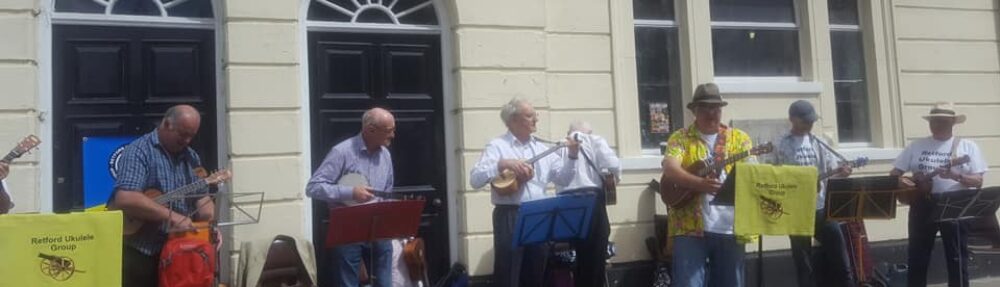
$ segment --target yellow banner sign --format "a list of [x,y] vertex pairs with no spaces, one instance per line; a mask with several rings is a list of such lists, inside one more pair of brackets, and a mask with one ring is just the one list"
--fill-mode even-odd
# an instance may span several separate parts
[[813,235],[818,174],[815,167],[758,165],[759,164],[737,164],[735,183],[735,211],[734,232],[738,235]]
[[122,242],[122,215],[120,211],[64,214],[40,214],[6,215],[0,216],[0,285],[7,286],[121,286]]

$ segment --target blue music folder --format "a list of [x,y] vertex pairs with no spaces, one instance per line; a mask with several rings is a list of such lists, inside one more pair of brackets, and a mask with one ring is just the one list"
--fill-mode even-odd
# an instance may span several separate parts
[[515,248],[520,246],[536,244],[551,241],[565,241],[586,239],[589,232],[590,224],[596,199],[595,194],[586,192],[570,193],[564,193],[555,197],[532,201],[522,203],[519,212],[514,231],[514,239],[512,243]]

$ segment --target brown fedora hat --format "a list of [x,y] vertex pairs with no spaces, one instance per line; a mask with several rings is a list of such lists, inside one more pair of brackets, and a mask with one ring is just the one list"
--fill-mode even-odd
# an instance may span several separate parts
[[722,106],[728,105],[728,102],[724,101],[719,90],[718,86],[714,83],[706,83],[698,86],[694,92],[694,96],[691,102],[687,104],[687,109],[693,109],[697,106],[703,104],[718,104]]

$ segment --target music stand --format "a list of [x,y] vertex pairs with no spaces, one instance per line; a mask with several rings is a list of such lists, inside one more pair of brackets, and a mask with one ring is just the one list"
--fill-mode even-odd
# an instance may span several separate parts
[[596,198],[595,194],[581,193],[571,193],[550,198],[525,202],[521,204],[517,220],[515,224],[513,245],[514,249],[521,246],[554,241],[567,241],[577,239],[585,239],[589,234],[590,225]]
[[828,179],[826,189],[827,193],[826,199],[827,219],[832,220],[893,219],[896,215],[896,192],[898,192],[898,177],[892,176],[876,176],[872,177],[840,178]]
[[724,180],[720,189],[714,196],[713,200],[708,204],[712,205],[735,206],[735,181],[737,174],[737,165],[734,164],[733,166],[727,174],[726,179]]
[[348,207],[343,207],[330,209],[329,216],[330,220],[325,247],[330,248],[342,245],[366,242],[370,244],[368,266],[373,287],[376,281],[374,265],[374,242],[378,240],[411,237],[416,235],[419,227],[422,212],[425,204],[425,200],[400,200],[398,201],[384,201]]
[[955,221],[973,218],[983,216],[994,216],[1000,206],[1000,187],[991,187],[978,190],[974,189],[957,191],[938,194],[934,194],[935,199],[935,205],[932,214],[935,222],[951,221]]

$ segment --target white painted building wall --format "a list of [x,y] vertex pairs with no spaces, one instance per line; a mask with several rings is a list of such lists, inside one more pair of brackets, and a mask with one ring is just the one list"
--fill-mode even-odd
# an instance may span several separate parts
[[[467,264],[473,276],[492,273],[492,233],[490,193],[469,187],[467,175],[488,140],[504,132],[498,108],[515,95],[533,100],[540,114],[539,137],[559,139],[572,119],[586,119],[620,151],[627,169],[619,189],[619,203],[609,209],[613,241],[618,243],[617,263],[648,259],[643,239],[653,235],[653,215],[667,212],[657,197],[644,186],[650,179],[658,178],[660,157],[643,152],[640,148],[632,1],[610,0],[449,0],[434,2],[447,11],[445,57],[453,63],[453,85],[444,87],[454,97],[445,111],[453,118],[454,171],[449,176],[456,206],[458,260]],[[861,175],[886,174],[890,160],[909,140],[928,135],[926,124],[919,116],[938,100],[954,100],[969,119],[957,132],[980,143],[993,170],[987,176],[987,185],[1000,184],[995,172],[1000,166],[1000,91],[1000,50],[998,44],[997,0],[937,1],[933,0],[861,1],[870,96],[874,97],[874,146],[842,148],[847,155],[870,155],[880,161],[857,172]],[[222,28],[220,105],[225,114],[220,125],[234,177],[231,186],[236,192],[266,192],[261,224],[237,227],[229,239],[235,242],[281,234],[309,235],[309,204],[302,193],[310,172],[308,91],[302,65],[306,65],[302,1],[239,0],[222,2]],[[51,98],[50,88],[40,87],[47,49],[40,44],[45,25],[43,0],[8,0],[0,2],[0,131],[0,149],[29,133],[46,135],[41,120],[51,116],[40,107]],[[789,102],[805,98],[817,104],[824,120],[819,124],[825,136],[837,137],[826,0],[799,1],[797,10],[801,21],[802,76],[796,82],[775,84],[751,78],[721,83],[730,105],[726,110],[726,119],[783,119]],[[714,80],[708,1],[676,0],[677,21],[680,30],[682,89],[688,96],[697,84]],[[50,173],[43,164],[51,151],[44,148],[14,163],[9,183],[18,205],[14,212],[51,211]],[[906,237],[906,208],[901,206],[894,221],[868,221],[868,229],[874,241]],[[765,239],[766,249],[787,248],[787,240],[779,237]]]

